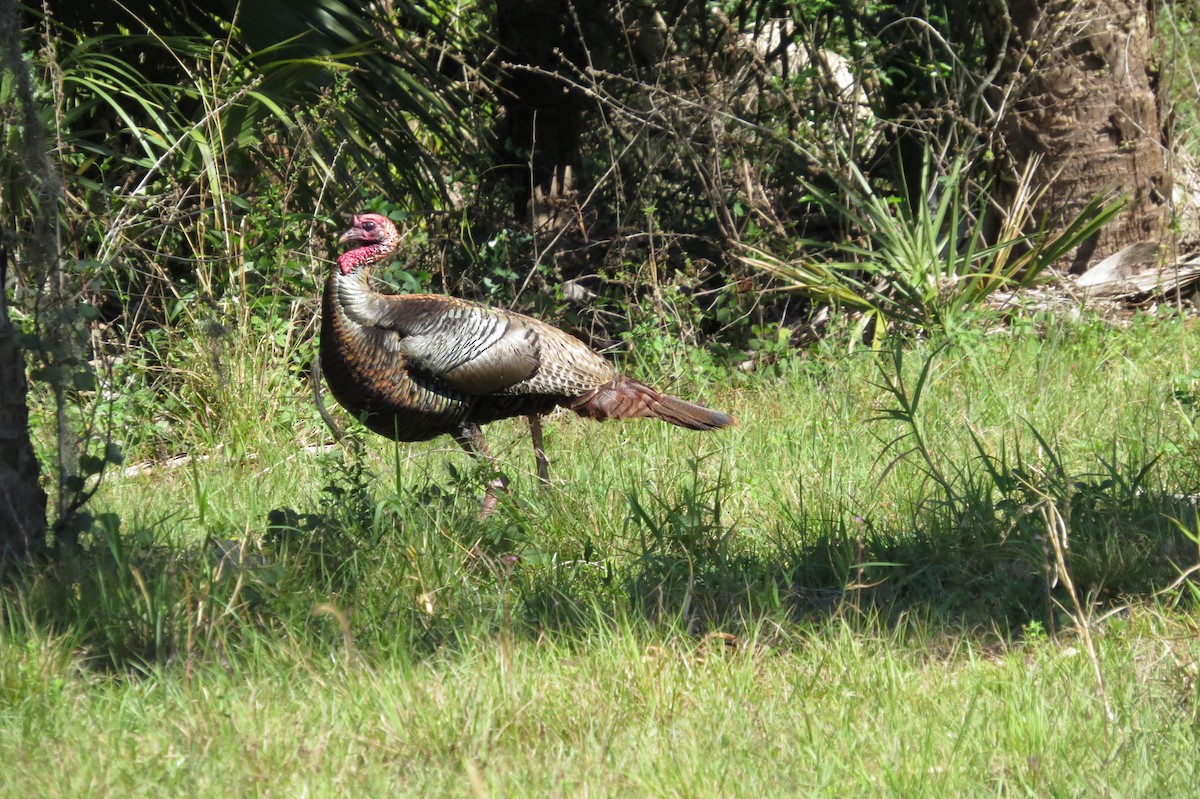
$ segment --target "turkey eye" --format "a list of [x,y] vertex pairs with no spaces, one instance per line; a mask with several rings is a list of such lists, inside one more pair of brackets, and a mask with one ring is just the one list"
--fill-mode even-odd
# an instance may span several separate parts
[[373,221],[367,221],[362,223],[362,228],[367,231],[371,231],[375,229],[376,225]]

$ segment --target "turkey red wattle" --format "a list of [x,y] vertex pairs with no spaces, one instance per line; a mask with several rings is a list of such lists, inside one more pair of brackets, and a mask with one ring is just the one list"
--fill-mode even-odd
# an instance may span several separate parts
[[392,248],[384,244],[373,244],[368,246],[355,248],[340,255],[337,260],[338,267],[343,275],[348,275],[357,268],[376,263],[391,254]]

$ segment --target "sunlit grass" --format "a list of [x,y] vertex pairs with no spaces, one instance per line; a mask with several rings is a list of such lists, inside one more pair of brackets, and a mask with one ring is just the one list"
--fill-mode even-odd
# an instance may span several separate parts
[[21,705],[0,717],[10,759],[0,778],[4,795],[71,796],[86,794],[137,796],[265,795],[538,796],[774,796],[1191,795],[1197,780],[1195,667],[1200,647],[1187,618],[1168,618],[1151,606],[1112,628],[1100,647],[1118,717],[1109,723],[1097,703],[1087,658],[1069,641],[1036,640],[1016,647],[986,638],[933,633],[918,619],[887,631],[872,620],[853,624],[832,620],[785,630],[770,624],[752,627],[741,637],[691,638],[631,621],[534,640],[475,637],[421,660],[360,655],[339,646],[322,653],[274,640],[242,653],[235,668],[215,663],[172,669],[132,681],[89,676],[73,667],[52,641],[2,656],[6,668],[26,675]]

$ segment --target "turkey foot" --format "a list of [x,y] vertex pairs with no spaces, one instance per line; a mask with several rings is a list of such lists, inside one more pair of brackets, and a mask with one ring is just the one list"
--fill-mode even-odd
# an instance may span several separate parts
[[489,481],[481,508],[480,519],[485,520],[494,512],[498,499],[498,492],[503,492],[507,493],[509,480],[501,475]]

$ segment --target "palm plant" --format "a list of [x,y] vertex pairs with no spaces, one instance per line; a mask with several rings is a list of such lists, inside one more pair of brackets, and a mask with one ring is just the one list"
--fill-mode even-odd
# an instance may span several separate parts
[[991,203],[985,190],[973,209],[964,196],[968,173],[961,159],[943,177],[935,179],[927,161],[921,177],[918,196],[881,194],[852,162],[846,167],[848,177],[838,177],[836,192],[806,182],[807,198],[829,215],[842,219],[852,238],[846,241],[797,240],[800,252],[784,258],[757,246],[743,246],[740,261],[775,278],[778,290],[802,294],[817,302],[860,313],[863,329],[873,323],[879,341],[896,324],[924,330],[954,330],[993,296],[1043,281],[1056,263],[1093,235],[1121,210],[1120,198],[1093,197],[1074,218],[1053,229],[1043,226],[1029,234],[1041,193],[1032,186],[1033,164],[1026,169],[1010,208],[991,237],[984,234]]

